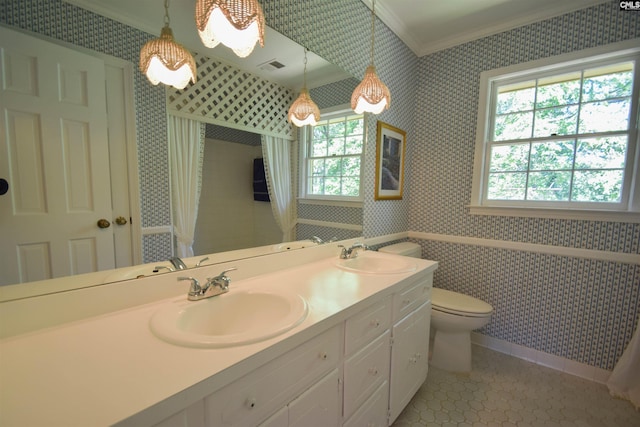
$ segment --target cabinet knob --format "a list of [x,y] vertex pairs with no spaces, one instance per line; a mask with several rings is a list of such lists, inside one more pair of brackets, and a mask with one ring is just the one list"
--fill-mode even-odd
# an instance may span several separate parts
[[369,373],[374,376],[377,376],[379,372],[377,368],[376,367],[373,367],[369,368]]
[[411,300],[409,299],[404,299],[402,302],[405,306],[410,304],[411,302]]
[[328,354],[325,352],[321,352],[320,351],[319,356],[322,360],[326,360],[328,358]]
[[374,327],[374,328],[378,328],[380,325],[380,321],[377,319],[373,319],[370,321],[370,325]]
[[252,409],[256,407],[256,399],[252,397],[246,400],[245,405],[248,409]]

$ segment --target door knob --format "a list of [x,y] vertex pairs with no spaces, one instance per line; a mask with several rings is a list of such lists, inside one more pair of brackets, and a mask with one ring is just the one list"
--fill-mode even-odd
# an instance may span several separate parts
[[123,225],[127,224],[127,220],[122,216],[118,216],[114,221],[117,225]]
[[97,226],[102,229],[108,228],[111,225],[109,221],[105,219],[100,219],[99,221],[98,219]]
[[2,178],[0,178],[0,195],[3,195],[7,193],[9,189],[9,186],[8,181]]

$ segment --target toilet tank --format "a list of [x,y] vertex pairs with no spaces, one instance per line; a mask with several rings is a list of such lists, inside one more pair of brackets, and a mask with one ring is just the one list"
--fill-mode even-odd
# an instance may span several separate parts
[[408,242],[404,242],[400,243],[394,244],[382,247],[377,250],[380,252],[389,253],[417,258],[422,258],[422,249],[420,245],[416,243]]

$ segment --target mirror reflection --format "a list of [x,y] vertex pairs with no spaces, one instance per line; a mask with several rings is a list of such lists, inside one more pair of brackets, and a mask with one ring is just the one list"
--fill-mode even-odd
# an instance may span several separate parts
[[[137,70],[137,53],[145,36],[130,24],[152,34],[159,34],[163,11],[146,1],[137,2],[76,0],[68,2],[53,1],[50,10],[29,10],[25,13],[35,21],[45,16],[61,14],[57,22],[60,28],[42,30],[38,37],[54,37],[61,32],[80,33],[79,40],[65,46],[85,56],[70,58],[67,63],[79,62],[86,64],[86,57],[98,55],[101,71],[87,79],[88,88],[94,80],[107,82],[104,103],[108,108],[95,120],[108,131],[103,139],[107,151],[94,151],[92,160],[83,150],[83,128],[70,126],[66,129],[72,155],[59,163],[68,166],[53,173],[53,166],[39,169],[51,175],[32,175],[32,181],[10,183],[11,193],[17,195],[22,208],[36,209],[46,199],[48,208],[61,199],[74,201],[78,211],[89,211],[88,219],[82,221],[76,216],[69,220],[105,235],[117,246],[104,250],[83,239],[70,239],[74,244],[48,248],[40,244],[22,245],[23,255],[40,262],[30,276],[37,281],[50,277],[65,276],[57,269],[71,264],[79,274],[101,269],[104,273],[84,274],[81,286],[126,279],[147,273],[150,266],[161,272],[173,267],[168,260],[176,255],[172,233],[176,218],[171,210],[166,128],[166,106],[164,88],[152,87]],[[255,161],[263,157],[260,131],[238,130],[236,123],[227,128],[222,121],[207,123],[202,174],[202,184],[191,266],[210,254],[231,251],[226,258],[253,256],[261,252],[245,248],[264,247],[264,251],[297,249],[314,243],[309,239],[317,235],[323,240],[361,236],[361,207],[327,207],[310,204],[298,205],[298,224],[293,233],[302,243],[283,242],[283,235],[272,212],[271,202],[256,201],[253,186]],[[233,55],[228,62],[240,63],[249,72],[283,85],[294,94],[302,87],[302,61],[303,47],[268,29],[266,46],[271,50],[258,49],[242,62]],[[307,85],[310,89],[326,87],[327,100],[315,101],[323,108],[348,102],[352,87],[340,83],[351,77],[310,52],[307,68]],[[16,226],[5,223],[11,209],[4,196],[1,210],[2,225],[14,230],[44,231],[46,235],[61,228],[51,224],[40,215],[33,215],[31,224]],[[3,272],[0,283],[4,285],[18,283],[20,275],[30,277],[19,269],[8,275],[6,267],[19,264],[12,258],[14,245],[2,244]],[[77,73],[70,72],[64,77],[70,96],[83,94]],[[178,40],[189,47],[180,25],[181,13],[171,11],[172,27]],[[11,29],[34,30],[16,18],[9,16],[0,19],[0,23]],[[64,197],[42,194],[56,182],[69,194]],[[291,174],[298,183],[297,146],[293,148]],[[43,242],[44,238],[28,237],[21,231],[14,241]],[[101,195],[109,205],[102,209],[89,205]],[[274,72],[274,61],[288,64],[278,78]],[[209,57],[229,55],[221,48],[205,51]],[[125,23],[115,25],[85,9]],[[18,130],[29,134],[28,120],[21,120]],[[122,37],[134,35],[131,46],[122,47]],[[100,40],[95,46],[83,39],[95,36],[99,32]],[[33,139],[31,145],[20,144],[26,150],[35,150],[39,141]],[[106,175],[95,177],[82,174],[99,169]],[[39,153],[39,160],[53,159],[46,151]],[[27,191],[45,182],[40,193]],[[348,227],[340,229],[341,218],[348,218]],[[183,5],[184,13],[192,20],[190,9]],[[101,229],[98,222],[103,219],[110,225]],[[9,137],[4,143],[3,150],[12,144]],[[128,267],[120,271],[108,271],[115,267]],[[128,87],[128,79],[135,81],[134,87]],[[11,236],[10,231],[3,229],[3,236]],[[102,52],[111,55],[106,60]],[[45,128],[41,134],[50,135]],[[54,253],[48,260],[46,253]],[[222,258],[211,257],[213,262]]]

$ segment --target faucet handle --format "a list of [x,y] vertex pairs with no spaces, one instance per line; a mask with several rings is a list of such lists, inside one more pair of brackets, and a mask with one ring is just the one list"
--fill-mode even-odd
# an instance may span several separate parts
[[209,257],[205,257],[201,259],[196,263],[196,265],[194,266],[199,267],[203,264],[202,263],[209,260]]
[[342,259],[347,259],[349,256],[351,252],[351,249],[347,249],[344,245],[340,244],[336,246],[342,248],[341,250],[340,257]]
[[231,280],[232,279],[225,275],[229,272],[237,270],[236,266],[223,271],[218,275],[212,278],[207,279],[209,286],[219,286],[222,290],[227,291],[229,287]]
[[194,297],[200,293],[201,293],[202,289],[197,279],[193,277],[186,277],[182,276],[177,278],[178,281],[184,281],[188,280],[191,281],[191,286],[188,294],[190,297]]

